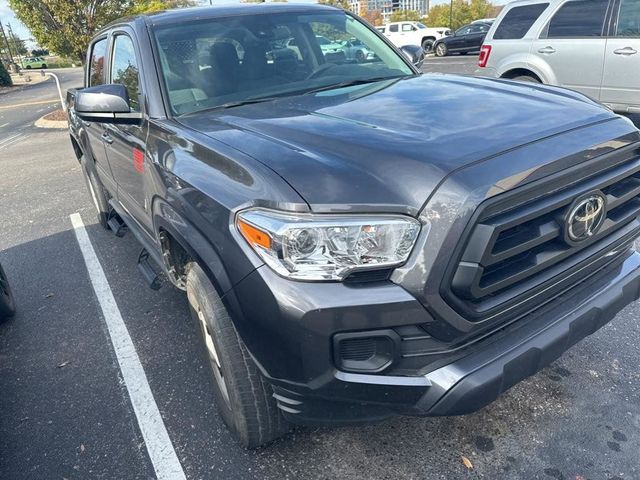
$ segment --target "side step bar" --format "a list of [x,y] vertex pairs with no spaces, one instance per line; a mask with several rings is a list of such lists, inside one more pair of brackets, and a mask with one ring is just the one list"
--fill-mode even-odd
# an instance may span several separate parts
[[127,226],[120,216],[116,211],[112,209],[109,214],[109,217],[107,221],[108,226],[117,237],[122,237],[126,234],[128,230]]
[[162,286],[162,274],[157,272],[156,271],[153,264],[153,260],[151,259],[147,250],[143,248],[139,256],[137,266],[138,269],[142,275],[149,287],[154,290],[159,290]]

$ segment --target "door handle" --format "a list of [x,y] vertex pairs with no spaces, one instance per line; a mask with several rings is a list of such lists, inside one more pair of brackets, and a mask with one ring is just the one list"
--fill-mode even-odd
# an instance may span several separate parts
[[629,56],[638,53],[634,48],[630,47],[627,47],[623,48],[614,50],[614,54],[619,55]]
[[101,136],[101,138],[104,142],[108,144],[112,144],[113,143],[113,139],[109,133],[110,132],[104,131]]
[[539,53],[544,54],[552,54],[556,52],[556,51],[553,47],[549,46],[548,46],[538,50]]

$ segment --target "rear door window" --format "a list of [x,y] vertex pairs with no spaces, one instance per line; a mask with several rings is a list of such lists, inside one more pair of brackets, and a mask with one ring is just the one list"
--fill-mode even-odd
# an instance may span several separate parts
[[636,38],[640,37],[640,0],[622,0],[620,7],[616,32],[614,36],[621,37],[634,37]]
[[93,46],[90,60],[89,75],[89,87],[105,84],[105,59],[107,47],[107,39],[105,38],[96,42]]
[[601,37],[603,33],[606,15],[609,3],[609,0],[578,0],[565,3],[556,13],[552,18],[548,26],[548,31],[547,38],[566,38],[589,37]]
[[111,83],[124,85],[127,90],[129,97],[132,111],[140,111],[139,98],[139,73],[138,64],[133,43],[129,36],[121,34],[115,37],[111,69]]
[[536,21],[549,5],[548,3],[535,4],[512,8],[504,17],[498,26],[493,36],[494,39],[519,39],[523,38]]
[[390,25],[389,27],[389,31],[392,32],[398,32],[398,26],[397,24],[395,25]]

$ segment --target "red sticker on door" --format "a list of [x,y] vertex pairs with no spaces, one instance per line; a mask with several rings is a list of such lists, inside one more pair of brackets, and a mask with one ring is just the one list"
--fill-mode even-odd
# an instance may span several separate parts
[[133,159],[134,167],[137,173],[140,174],[144,173],[144,152],[134,147],[133,152]]

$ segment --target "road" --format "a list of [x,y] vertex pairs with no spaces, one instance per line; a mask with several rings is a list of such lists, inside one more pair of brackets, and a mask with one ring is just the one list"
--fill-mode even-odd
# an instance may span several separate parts
[[[0,479],[32,479],[155,478],[155,473],[110,338],[97,295],[94,290],[69,216],[79,213],[129,333],[179,463],[189,479],[512,479],[640,479],[640,342],[640,304],[630,305],[610,324],[578,345],[547,369],[515,387],[482,411],[465,417],[425,419],[399,418],[372,425],[327,429],[301,429],[263,449],[250,453],[240,448],[225,429],[212,404],[212,387],[183,294],[167,285],[157,292],[145,287],[135,267],[140,248],[130,234],[120,240],[99,227],[65,131],[40,131],[27,124],[44,105],[26,103],[55,97],[53,82],[1,96],[0,101],[0,113],[9,125],[0,129],[0,256],[15,289],[20,313],[0,328]],[[62,72],[65,84],[78,84],[78,72]],[[6,139],[17,131],[24,135],[18,142],[7,144]],[[463,466],[462,455],[472,461],[472,471]]]

